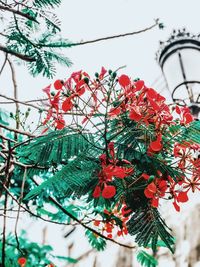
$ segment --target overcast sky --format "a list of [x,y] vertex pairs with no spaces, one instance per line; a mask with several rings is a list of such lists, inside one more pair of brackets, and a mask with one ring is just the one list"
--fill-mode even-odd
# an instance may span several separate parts
[[[159,18],[166,26],[164,30],[160,30],[156,28],[148,32],[139,35],[116,39],[89,45],[76,47],[64,50],[63,51],[74,63],[72,68],[58,67],[57,78],[65,78],[73,71],[82,69],[92,74],[99,70],[103,65],[107,68],[116,69],[121,66],[126,65],[125,72],[133,77],[139,77],[145,80],[147,85],[152,85],[153,81],[160,76],[160,69],[155,59],[155,53],[159,46],[159,40],[166,40],[173,29],[185,27],[191,32],[196,33],[200,32],[199,25],[199,16],[200,4],[199,0],[170,0],[166,1],[156,0],[148,1],[150,0],[103,0],[99,1],[91,0],[83,0],[85,1],[75,0],[71,1],[63,0],[62,6],[56,11],[62,23],[62,28],[63,36],[74,42],[84,40],[88,40],[120,33],[129,32],[147,27],[153,23],[155,18]],[[17,67],[17,77],[21,99],[37,98],[42,95],[42,88],[50,82],[42,77],[35,78],[31,78],[26,70],[22,67]],[[12,86],[8,81],[8,71],[0,79],[0,90],[8,95],[12,95]]]

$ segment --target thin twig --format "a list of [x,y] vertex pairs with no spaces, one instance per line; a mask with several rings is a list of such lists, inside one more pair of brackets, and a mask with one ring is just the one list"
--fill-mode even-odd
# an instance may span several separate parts
[[2,66],[0,70],[0,75],[1,75],[5,67],[7,60],[7,53],[5,53],[5,59]]
[[23,135],[30,137],[36,137],[30,133],[20,130],[12,128],[8,126],[4,125],[0,123],[0,128],[2,128],[12,132],[15,132],[20,134]]
[[[5,215],[3,219],[3,230],[2,247],[2,267],[6,267],[6,237],[6,233],[7,213],[8,196],[7,192],[5,192],[4,209],[4,215]],[[8,146],[10,153],[8,155],[6,170],[5,175],[5,182],[4,180],[3,185],[8,187],[9,189],[10,181],[10,161],[12,156],[11,153],[11,148],[9,140],[8,142]]]
[[26,178],[27,170],[25,167],[24,172],[21,188],[21,191],[20,196],[18,201],[19,201],[17,216],[15,226],[15,231],[14,229],[16,241],[17,242],[17,246],[18,250],[22,251],[21,250],[20,247],[19,238],[18,240],[17,230],[19,218],[21,206],[21,204],[23,197],[24,193],[24,189]]
[[89,44],[98,42],[102,41],[106,41],[112,39],[124,37],[129,36],[136,35],[150,30],[154,28],[158,25],[159,20],[157,19],[156,19],[154,24],[148,27],[147,27],[144,29],[132,32],[121,34],[114,35],[100,38],[95,39],[91,40],[78,42],[76,43],[72,43],[71,46],[77,46]]
[[[18,99],[18,89],[16,80],[16,76],[14,66],[12,62],[9,58],[8,56],[8,61],[11,71],[12,80],[13,84],[14,92],[14,97],[17,101]],[[15,116],[16,124],[16,129],[18,130],[20,126],[19,117],[19,104],[16,100],[15,104],[16,108]],[[16,142],[17,140],[17,134],[15,131],[15,135],[14,138]]]

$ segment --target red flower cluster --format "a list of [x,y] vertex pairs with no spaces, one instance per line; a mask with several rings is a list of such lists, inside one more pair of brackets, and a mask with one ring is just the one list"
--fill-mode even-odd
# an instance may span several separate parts
[[118,79],[119,83],[123,89],[123,93],[119,96],[120,104],[115,108],[110,110],[110,116],[118,115],[122,113],[126,110],[130,110],[129,115],[130,119],[136,122],[140,123],[144,123],[147,125],[154,123],[156,127],[156,130],[160,128],[162,124],[169,124],[173,118],[170,112],[169,108],[165,103],[165,98],[155,91],[154,89],[146,87],[143,81],[140,80],[135,82],[132,82],[129,77],[125,75],[121,75]]
[[[158,93],[153,88],[148,88],[142,80],[134,81],[124,74],[118,77],[113,73],[102,68],[100,73],[95,73],[96,79],[91,79],[89,75],[83,71],[75,72],[65,81],[56,80],[53,85],[44,89],[49,101],[49,109],[44,124],[49,122],[58,129],[62,129],[66,124],[64,115],[72,111],[83,112],[84,118],[81,123],[85,125],[94,118],[102,115],[110,122],[117,120],[119,125],[123,128],[125,123],[123,119],[125,117],[134,127],[140,131],[146,131],[148,137],[142,136],[141,146],[138,150],[143,147],[146,154],[157,161],[167,165],[168,163],[164,155],[168,158],[182,176],[172,178],[168,173],[161,173],[158,169],[158,174],[153,173],[153,178],[146,173],[138,174],[139,178],[143,177],[146,181],[145,186],[143,183],[144,194],[153,207],[157,208],[159,204],[159,199],[167,195],[174,200],[173,204],[177,211],[181,210],[178,204],[188,201],[188,191],[200,190],[200,160],[195,158],[195,151],[200,150],[199,146],[193,142],[183,141],[177,142],[175,138],[178,133],[173,134],[170,130],[171,126],[182,128],[187,128],[193,120],[189,108],[176,106],[175,109],[177,120],[173,118],[172,113],[169,107],[165,102],[165,98]],[[94,189],[92,194],[94,198],[102,197],[106,199],[112,199],[116,194],[116,190],[115,179],[125,179],[133,173],[133,163],[126,160],[119,160],[116,158],[113,141],[105,147],[105,153],[100,156],[100,169],[98,172],[98,183]],[[80,106],[83,96],[90,100],[82,102],[84,108],[81,110]],[[53,86],[56,92],[53,96],[50,91]],[[118,84],[120,86],[120,90],[115,89]],[[108,222],[107,229],[112,228]],[[112,83],[113,85],[113,91],[110,89]],[[105,116],[105,109],[107,113]]]
[[[116,190],[115,186],[110,184],[114,178],[124,179],[126,177],[131,175],[133,171],[133,167],[121,167],[117,165],[119,161],[116,158],[115,160],[114,142],[113,144],[112,142],[108,144],[109,156],[111,157],[107,157],[105,153],[100,156],[101,165],[101,169],[98,174],[99,179],[99,183],[98,184],[95,188],[93,194],[93,198],[98,198],[102,195],[103,198],[107,199],[111,198],[116,194]],[[130,162],[123,160],[122,162],[126,164],[130,164]]]
[[[127,235],[128,233],[127,226],[126,228],[126,223],[129,219],[129,215],[131,211],[124,203],[121,208],[119,210],[117,205],[111,212],[107,210],[104,210],[104,214],[106,214],[107,219],[101,220],[96,219],[94,222],[94,225],[101,229],[102,233],[106,232],[108,238],[113,238],[113,234],[116,229],[116,234],[119,236]],[[121,223],[120,227],[119,225],[119,220]]]
[[[153,181],[152,182],[148,184],[149,185],[145,188],[144,193],[147,198],[151,199],[151,205],[156,208],[158,207],[159,203],[159,198],[165,197],[164,196],[167,189],[167,181],[160,176],[161,177],[154,177]],[[142,176],[146,179],[148,179],[148,176]],[[160,171],[159,174],[161,175]]]
[[[102,93],[102,88],[100,82],[104,77],[107,72],[103,66],[100,73],[98,76],[98,82],[94,80],[90,80],[89,75],[85,72],[81,71],[75,72],[65,81],[60,80],[56,80],[52,86],[50,85],[42,90],[47,94],[49,102],[48,104],[49,108],[47,115],[43,123],[45,125],[51,120],[53,121],[51,126],[55,126],[55,128],[60,130],[64,128],[66,123],[64,117],[65,114],[73,109],[74,105],[75,107],[78,102],[76,101],[79,99],[87,92],[93,102],[90,106],[91,106],[91,110],[89,114],[85,117],[82,123],[85,123],[88,119],[90,117],[97,111],[100,105],[97,100],[97,92],[99,89]],[[52,87],[58,92],[56,93],[50,91]],[[103,99],[100,100],[103,101]]]

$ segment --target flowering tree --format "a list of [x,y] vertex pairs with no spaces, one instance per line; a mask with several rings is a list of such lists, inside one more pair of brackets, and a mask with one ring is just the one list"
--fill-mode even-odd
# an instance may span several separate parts
[[[3,193],[18,205],[18,215],[21,209],[29,212],[33,216],[53,222],[66,224],[72,220],[86,229],[86,234],[92,246],[99,250],[104,249],[108,240],[131,249],[136,247],[120,243],[116,240],[116,236],[132,235],[138,247],[151,248],[154,253],[158,247],[163,246],[174,252],[174,238],[158,210],[163,201],[168,201],[171,208],[179,212],[182,203],[189,201],[188,191],[195,192],[200,189],[200,160],[198,156],[200,148],[200,123],[194,120],[187,107],[167,106],[165,99],[152,88],[148,88],[142,80],[134,80],[126,75],[119,75],[117,71],[103,69],[93,78],[83,71],[74,72],[67,80],[57,80],[43,89],[46,98],[43,102],[43,108],[38,108],[40,113],[40,122],[37,129],[38,135],[10,128],[5,122],[1,121],[3,130],[1,147],[1,187]],[[6,259],[6,249],[10,249],[4,233],[2,254],[7,261],[16,262],[16,257],[20,266],[31,266],[31,252],[21,247],[22,243],[17,235],[17,220],[15,231],[16,249],[14,256]],[[146,266],[156,266],[156,262],[146,251],[139,251],[138,260]],[[53,213],[45,208],[47,203],[56,208],[57,212]],[[48,260],[39,266],[54,263]],[[31,206],[35,206],[35,212],[31,211]],[[17,133],[17,139],[14,138],[13,132]],[[21,189],[16,191],[16,185]]]

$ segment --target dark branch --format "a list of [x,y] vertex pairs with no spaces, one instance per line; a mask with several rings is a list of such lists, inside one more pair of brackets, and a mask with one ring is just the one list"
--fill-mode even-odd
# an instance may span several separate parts
[[36,19],[32,16],[28,14],[26,14],[18,10],[16,10],[10,7],[6,6],[0,5],[0,9],[3,10],[16,14],[28,19],[38,23]]
[[20,59],[28,62],[32,62],[37,61],[32,57],[28,56],[14,51],[7,48],[1,45],[0,46],[0,50],[4,52],[14,56]]

